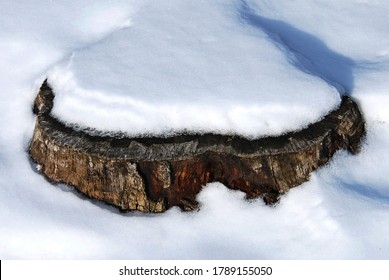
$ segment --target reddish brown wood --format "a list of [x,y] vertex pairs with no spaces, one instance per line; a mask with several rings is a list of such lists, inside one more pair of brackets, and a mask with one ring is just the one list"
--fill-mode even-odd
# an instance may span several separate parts
[[207,183],[217,181],[221,182],[230,188],[240,190],[246,193],[248,198],[262,197],[268,203],[276,202],[280,194],[308,180],[310,173],[330,160],[331,156],[339,149],[346,149],[353,153],[357,152],[365,130],[363,117],[356,103],[350,97],[344,97],[339,108],[328,114],[325,118],[301,131],[289,133],[281,136],[250,140],[235,136],[209,134],[201,135],[181,135],[173,137],[130,138],[120,135],[114,137],[100,136],[95,132],[78,131],[64,125],[50,114],[54,100],[54,93],[45,81],[35,101],[34,111],[37,115],[35,128],[29,151],[39,170],[51,180],[71,185],[85,195],[111,204],[124,211],[133,210],[148,212],[162,212],[173,206],[178,206],[185,210],[197,208],[196,196]]

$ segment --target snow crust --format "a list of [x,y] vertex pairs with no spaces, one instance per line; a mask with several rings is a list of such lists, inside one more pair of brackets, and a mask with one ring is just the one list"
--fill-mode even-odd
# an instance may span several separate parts
[[[129,26],[118,30],[94,44],[75,51],[69,59],[58,65],[49,73],[49,83],[53,86],[56,96],[53,114],[63,121],[104,131],[120,131],[132,135],[164,135],[182,132],[213,132],[225,134],[238,134],[248,137],[258,137],[266,135],[278,135],[291,130],[298,130],[319,119],[339,104],[340,98],[336,88],[296,67],[293,62],[298,59],[292,51],[275,47],[274,38],[266,32],[260,21],[256,24],[251,22],[258,15],[254,12],[248,16],[247,6],[238,1],[218,1],[164,0],[157,2],[148,2],[131,18]],[[302,53],[310,50],[302,46]]]
[[[278,67],[297,78],[300,68],[311,75],[306,75],[308,82],[323,80],[340,90],[340,84],[359,102],[367,120],[367,135],[360,154],[353,156],[343,152],[338,153],[331,163],[313,174],[310,181],[292,190],[273,208],[266,206],[259,200],[247,202],[242,193],[228,190],[219,183],[208,184],[200,194],[201,211],[193,213],[183,213],[174,208],[161,215],[147,215],[135,213],[122,214],[110,207],[83,198],[66,186],[51,184],[35,171],[35,167],[29,160],[27,151],[34,125],[34,117],[30,109],[38,88],[49,72],[68,63],[72,53],[80,53],[96,47],[110,36],[116,36],[135,27],[137,15],[152,8],[149,1],[51,1],[45,0],[25,1],[3,0],[0,4],[0,179],[0,259],[235,259],[389,259],[389,178],[387,174],[389,162],[389,16],[389,2],[382,0],[369,1],[355,0],[340,1],[330,0],[310,1],[306,0],[284,1],[227,1],[222,11],[238,11],[236,15],[247,23],[228,21],[235,31],[245,26],[247,32],[264,44],[268,38],[274,46],[274,56],[280,55]],[[301,45],[292,40],[294,36],[311,39],[302,44],[311,53],[302,53]],[[255,25],[259,21],[268,23],[265,32],[247,25]],[[291,64],[285,63],[286,52],[292,55]],[[228,13],[221,13],[230,20],[234,17]],[[279,79],[279,87],[285,87],[284,81]],[[288,104],[284,102],[285,109],[290,110]],[[250,13],[260,17],[249,17]]]

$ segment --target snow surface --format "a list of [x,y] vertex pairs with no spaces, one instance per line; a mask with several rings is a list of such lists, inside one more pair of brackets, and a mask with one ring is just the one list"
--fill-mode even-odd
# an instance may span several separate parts
[[[114,37],[135,27],[137,14],[162,8],[161,1],[57,1],[40,0],[32,1],[2,0],[0,4],[0,132],[0,258],[91,259],[123,258],[136,259],[230,259],[239,258],[262,259],[304,259],[319,258],[376,259],[389,258],[389,178],[387,174],[389,162],[389,19],[389,2],[384,0],[366,1],[359,0],[225,1],[245,23],[247,32],[253,32],[253,37],[271,38],[275,57],[279,54],[278,66],[295,77],[304,71],[309,82],[322,80],[339,89],[343,87],[358,101],[366,117],[368,133],[360,154],[354,156],[344,152],[338,152],[332,162],[312,175],[311,180],[287,193],[275,208],[265,206],[261,200],[245,201],[242,193],[229,190],[219,183],[208,184],[199,195],[202,210],[192,213],[184,213],[175,208],[159,215],[135,213],[121,214],[113,208],[85,199],[66,186],[53,186],[37,173],[26,152],[34,126],[34,117],[30,109],[38,88],[47,75],[67,63],[72,55],[92,49]],[[228,22],[234,30],[240,29],[243,23]],[[281,97],[280,103],[289,110],[288,104]],[[281,78],[278,86],[284,87]]]
[[215,132],[225,134],[238,134],[248,137],[257,137],[267,135],[278,135],[291,130],[298,130],[317,120],[340,104],[340,96],[335,88],[316,76],[307,74],[304,67],[309,63],[301,60],[300,56],[312,52],[307,43],[312,38],[297,38],[301,53],[297,55],[296,51],[286,48],[265,31],[272,29],[273,23],[268,27],[255,12],[239,1],[216,0],[212,1],[174,0],[164,0],[142,6],[131,18],[130,25],[112,33],[96,43],[75,51],[69,59],[58,65],[49,73],[48,79],[56,94],[53,113],[58,119],[84,127],[92,127],[102,131],[120,131],[132,135],[165,135],[184,131],[197,132]]

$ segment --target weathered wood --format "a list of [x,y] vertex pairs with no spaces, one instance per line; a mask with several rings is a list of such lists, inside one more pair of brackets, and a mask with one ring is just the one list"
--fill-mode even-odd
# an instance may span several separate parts
[[93,131],[78,131],[61,123],[50,114],[54,99],[54,93],[45,81],[42,86],[35,101],[34,108],[37,118],[34,132],[29,151],[38,168],[52,181],[65,183],[73,186],[82,193],[90,197],[109,203],[124,211],[135,210],[146,212],[162,212],[173,206],[178,206],[185,210],[197,208],[196,196],[207,183],[217,181],[221,182],[230,188],[240,190],[246,193],[248,198],[262,197],[266,203],[275,203],[278,199],[279,195],[308,180],[310,173],[330,160],[331,156],[339,149],[346,149],[353,153],[357,152],[365,130],[363,117],[356,104],[350,97],[343,97],[340,107],[321,120],[300,131],[279,136],[250,140],[237,136],[209,134],[199,135],[182,135],[171,137],[129,138],[124,135],[108,136],[100,136]]

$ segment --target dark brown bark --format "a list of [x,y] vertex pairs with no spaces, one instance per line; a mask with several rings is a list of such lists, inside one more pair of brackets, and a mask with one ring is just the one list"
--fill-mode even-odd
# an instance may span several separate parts
[[356,103],[348,97],[343,97],[340,107],[318,122],[311,125],[303,130],[276,137],[270,137],[254,140],[250,140],[237,136],[208,134],[200,135],[183,135],[165,138],[158,137],[144,138],[130,138],[120,135],[113,137],[99,136],[92,132],[78,131],[66,126],[50,115],[55,95],[45,81],[34,104],[34,112],[38,115],[34,132],[29,151],[38,168],[52,181],[70,184],[85,195],[111,204],[124,211],[133,210],[148,212],[162,212],[173,206],[178,206],[185,210],[197,208],[196,196],[207,183],[217,181],[221,182],[230,188],[240,190],[246,193],[248,198],[262,197],[268,203],[276,202],[280,194],[308,180],[310,173],[327,162],[338,149],[346,149],[353,153],[357,152],[362,138],[365,132],[364,121]]

